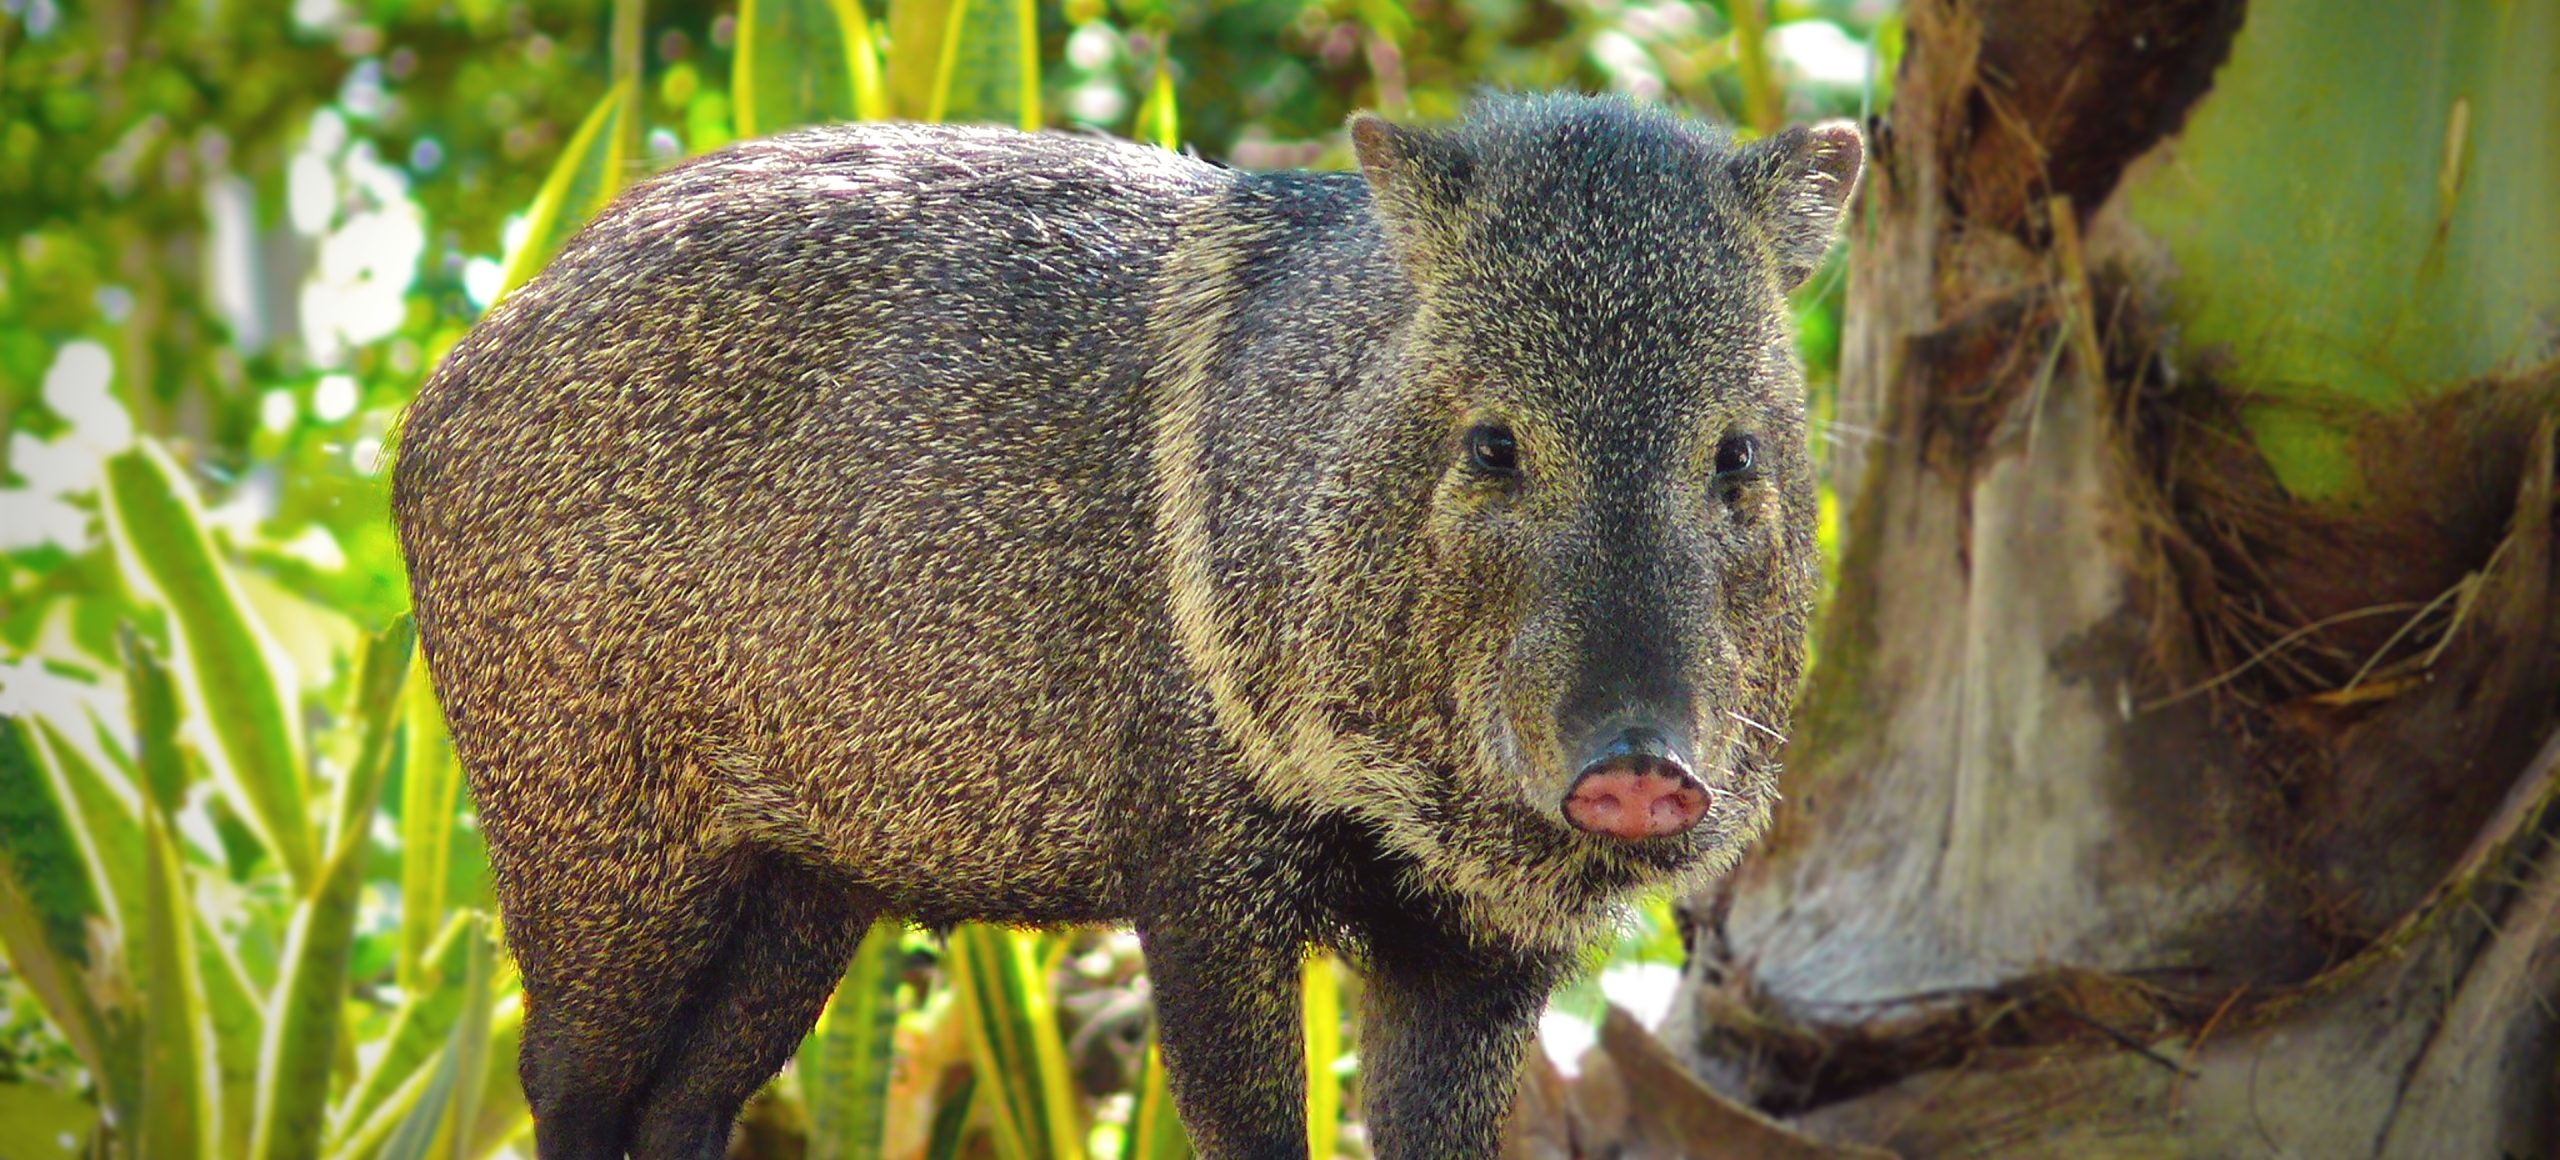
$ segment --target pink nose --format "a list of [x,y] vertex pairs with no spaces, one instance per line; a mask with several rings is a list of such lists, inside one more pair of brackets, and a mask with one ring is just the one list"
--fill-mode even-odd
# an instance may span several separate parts
[[1570,790],[1563,810],[1569,823],[1586,832],[1630,841],[1682,833],[1696,824],[1707,810],[1710,793],[1676,764],[1658,759],[1623,758],[1609,761],[1584,773]]

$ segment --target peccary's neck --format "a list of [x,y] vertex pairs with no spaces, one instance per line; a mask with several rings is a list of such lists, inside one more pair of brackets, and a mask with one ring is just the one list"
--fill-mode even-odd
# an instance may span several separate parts
[[1408,765],[1420,757],[1414,742],[1450,732],[1445,722],[1367,720],[1368,689],[1340,687],[1359,667],[1342,663],[1411,601],[1391,580],[1398,543],[1410,547],[1441,449],[1427,405],[1403,388],[1404,343],[1417,299],[1357,176],[1281,174],[1239,177],[1188,212],[1160,277],[1149,330],[1157,346],[1151,372],[1157,547],[1183,660],[1212,696],[1219,728],[1241,753],[1257,786],[1276,804],[1357,817],[1361,788],[1385,766]]

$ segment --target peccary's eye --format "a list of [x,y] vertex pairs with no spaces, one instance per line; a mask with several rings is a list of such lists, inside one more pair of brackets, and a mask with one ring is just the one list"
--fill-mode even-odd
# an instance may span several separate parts
[[1748,433],[1726,437],[1718,446],[1714,462],[1716,476],[1720,482],[1735,482],[1752,477],[1757,472],[1758,454],[1756,439]]
[[1506,427],[1496,424],[1480,424],[1470,429],[1465,436],[1466,453],[1470,467],[1483,474],[1506,477],[1517,475],[1519,470],[1517,445],[1512,432]]

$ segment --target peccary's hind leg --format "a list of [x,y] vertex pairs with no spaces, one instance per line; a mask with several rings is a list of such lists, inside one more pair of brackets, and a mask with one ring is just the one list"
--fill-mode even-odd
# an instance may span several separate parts
[[561,843],[543,851],[558,862],[537,874],[539,887],[510,891],[506,935],[525,978],[526,1012],[519,1071],[535,1123],[536,1149],[541,1160],[619,1160],[632,1141],[651,1073],[682,1028],[678,1017],[688,984],[716,947],[715,915],[726,906],[727,886],[709,860],[629,876],[637,867],[581,844]]
[[876,900],[838,877],[783,855],[757,856],[738,904],[729,919],[718,954],[702,972],[698,987],[685,1001],[688,1026],[660,1066],[640,1116],[632,1154],[642,1160],[717,1158],[725,1153],[733,1124],[744,1102],[785,1065],[820,1014],[877,912]]
[[[541,1160],[618,1160],[630,1147],[651,1076],[679,1033],[682,1001],[725,930],[719,920],[734,903],[737,872],[746,867],[734,851],[707,848],[700,835],[708,804],[683,771],[683,753],[653,745],[616,716],[583,712],[576,702],[510,704],[503,731],[485,723],[456,731],[457,747],[472,777],[510,950],[523,975],[526,1014],[518,1062]],[[491,717],[463,715],[467,727]]]

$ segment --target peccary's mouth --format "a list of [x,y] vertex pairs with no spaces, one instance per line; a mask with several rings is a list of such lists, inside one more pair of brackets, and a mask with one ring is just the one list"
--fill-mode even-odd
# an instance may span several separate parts
[[1562,811],[1566,820],[1578,830],[1609,839],[1633,842],[1682,834],[1697,825],[1713,802],[1713,791],[1694,774],[1681,754],[1655,732],[1629,728],[1583,768],[1565,795]]

